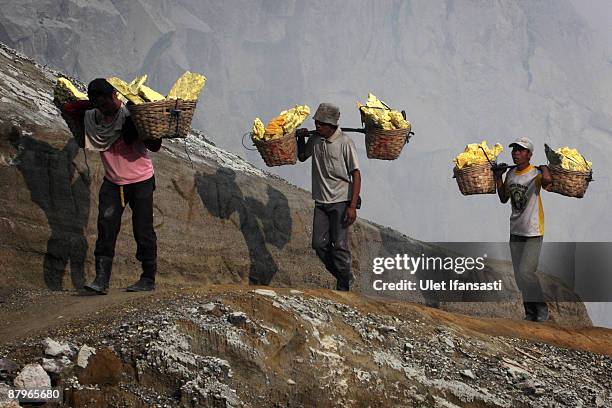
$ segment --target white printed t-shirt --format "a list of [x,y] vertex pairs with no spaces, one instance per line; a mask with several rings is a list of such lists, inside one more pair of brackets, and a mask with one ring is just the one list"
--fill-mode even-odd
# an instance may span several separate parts
[[542,176],[540,170],[530,164],[528,167],[520,171],[515,168],[510,170],[506,178],[505,185],[506,191],[510,198],[512,206],[512,212],[510,218],[510,234],[520,236],[529,237],[544,236],[544,213],[541,198],[541,182]]

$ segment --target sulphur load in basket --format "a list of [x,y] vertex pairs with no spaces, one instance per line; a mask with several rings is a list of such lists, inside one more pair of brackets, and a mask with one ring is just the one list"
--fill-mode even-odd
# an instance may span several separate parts
[[379,99],[372,93],[368,93],[367,103],[364,105],[358,102],[357,106],[361,113],[364,123],[368,127],[372,127],[387,130],[406,129],[410,130],[411,126],[410,122],[405,119],[400,111],[392,109]]
[[54,95],[53,102],[60,111],[61,115],[80,148],[85,147],[85,138],[83,121],[86,110],[93,108],[88,99],[87,95],[76,87],[71,81],[63,77],[59,77],[56,82],[54,89]]
[[177,100],[196,101],[205,85],[206,79],[203,75],[187,71],[177,80],[166,97],[156,91],[145,85],[147,78],[146,74],[136,78],[132,82],[128,83],[119,78],[115,77],[107,78],[107,81],[125,98],[132,103],[137,105],[149,102],[159,102],[165,100]]
[[295,131],[304,121],[310,113],[310,108],[306,105],[298,105],[293,108],[283,111],[275,118],[269,122],[268,126],[264,127],[263,123],[258,117],[254,120],[250,135],[255,146],[268,167],[295,164],[297,160],[297,147],[296,138],[294,137]]
[[468,166],[490,164],[496,162],[498,156],[503,150],[502,144],[496,143],[493,148],[489,148],[486,141],[482,141],[480,144],[476,143],[468,144],[462,153],[456,156],[453,161],[458,170]]
[[496,144],[491,150],[488,146],[485,140],[479,144],[475,143],[467,145],[463,152],[453,159],[455,165],[453,171],[456,180],[461,193],[464,195],[487,194],[494,194],[496,191],[496,185],[494,175],[492,168],[503,148],[500,144]]
[[179,78],[165,97],[160,93],[150,88],[145,85],[146,75],[139,77],[128,83],[119,78],[113,77],[107,79],[120,94],[129,101],[127,106],[141,139],[178,138],[186,138],[190,128],[198,98],[207,80],[203,75],[187,71]]
[[560,165],[563,169],[571,171],[588,172],[592,172],[592,162],[586,160],[582,154],[576,149],[565,146],[555,150],[553,150],[545,144],[546,157],[551,165]]
[[82,92],[67,79],[62,77],[59,77],[56,82],[54,89],[54,95],[53,102],[60,110],[63,109],[64,105],[69,102],[74,102],[80,100],[88,100],[88,95]]
[[281,138],[283,136],[291,133],[301,125],[310,114],[310,108],[306,105],[296,105],[295,107],[281,112],[278,116],[270,121],[266,127],[264,127],[263,123],[258,117],[254,120],[251,133],[252,139],[255,141],[269,141]]
[[357,106],[360,112],[361,118],[365,126],[365,141],[367,157],[371,159],[388,160],[394,160],[398,158],[403,148],[407,144],[411,134],[411,124],[405,118],[405,113],[392,109],[373,94],[369,92],[367,101],[365,105],[358,103]]
[[552,179],[552,186],[547,189],[552,192],[560,194],[569,197],[582,198],[585,194],[589,184],[592,180],[592,163],[584,158],[576,149],[565,147],[554,150],[545,144],[546,155],[549,161],[549,167]]

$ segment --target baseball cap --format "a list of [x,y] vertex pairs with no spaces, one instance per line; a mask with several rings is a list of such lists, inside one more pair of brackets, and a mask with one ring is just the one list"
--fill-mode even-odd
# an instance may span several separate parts
[[519,146],[524,148],[527,149],[533,153],[534,149],[533,142],[529,139],[525,137],[520,137],[514,141],[508,146],[510,147]]

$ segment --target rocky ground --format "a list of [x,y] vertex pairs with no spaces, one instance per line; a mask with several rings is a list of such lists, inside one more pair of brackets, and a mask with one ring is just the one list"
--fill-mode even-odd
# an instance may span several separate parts
[[[108,297],[84,297],[65,292],[36,293],[20,305],[16,295],[7,297],[0,317],[9,324],[0,332],[0,372],[6,386],[20,385],[25,371],[38,369],[39,376],[64,390],[65,407],[196,407],[324,406],[465,407],[612,407],[612,331],[598,328],[564,329],[548,324],[467,317],[403,302],[389,302],[325,290],[274,288],[257,289],[241,286],[212,286],[199,288],[179,288],[134,296],[116,289]],[[47,307],[52,303],[57,309],[35,327],[22,319]]]

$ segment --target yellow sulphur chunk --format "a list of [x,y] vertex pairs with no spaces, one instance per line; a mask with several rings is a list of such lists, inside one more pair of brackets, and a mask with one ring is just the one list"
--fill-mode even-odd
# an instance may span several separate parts
[[54,102],[58,107],[62,108],[65,103],[74,101],[79,100],[88,100],[88,95],[80,91],[67,79],[62,77],[59,77],[54,88]]
[[285,122],[285,118],[283,114],[281,114],[269,122],[268,126],[265,129],[264,140],[271,140],[283,136],[283,126]]
[[265,131],[264,125],[262,121],[258,118],[255,118],[252,128],[251,133],[252,138],[258,140],[263,140]]
[[138,94],[145,100],[148,102],[155,102],[166,99],[165,98],[162,94],[161,94],[150,88],[145,85],[141,85],[138,90]]
[[467,166],[475,165],[488,164],[489,162],[494,162],[503,150],[503,146],[497,142],[491,150],[488,146],[486,141],[483,141],[479,144],[475,143],[467,145],[464,151],[457,156],[453,161],[458,169],[461,169]]
[[592,162],[588,161],[579,153],[577,149],[570,148],[566,146],[559,148],[554,152],[561,155],[561,167],[567,170],[576,171],[587,172],[591,171],[592,167]]
[[169,99],[197,100],[201,91],[205,85],[206,79],[203,75],[186,71],[175,83],[166,97]]
[[137,77],[132,81],[128,84],[128,86],[130,90],[133,94],[138,95],[139,93],[139,89],[145,82],[147,78],[146,74],[143,75],[138,77]]
[[374,127],[386,130],[405,129],[410,129],[411,126],[409,122],[404,119],[401,112],[392,109],[370,92],[367,99],[366,105],[357,104],[358,109],[363,113],[364,122],[367,127]]
[[127,100],[132,102],[135,104],[140,104],[145,103],[145,100],[136,93],[133,92],[129,84],[119,78],[115,77],[111,77],[106,80],[117,90],[119,94],[123,95]]
[[395,129],[410,129],[411,126],[409,122],[403,118],[403,115],[398,111],[394,111],[392,110],[389,114],[389,115],[391,122]]
[[253,125],[252,134],[254,139],[266,141],[274,140],[292,132],[299,127],[310,114],[310,108],[306,105],[297,105],[290,109],[282,111],[278,116],[271,120],[264,129],[263,124],[259,118],[256,118]]
[[149,77],[145,74],[136,78],[128,84],[128,88],[132,94],[140,96],[145,102],[154,102],[159,101],[165,99],[165,97],[156,91],[149,87],[144,84]]
[[286,111],[280,112],[284,117],[284,123],[282,126],[284,134],[287,134],[292,132],[303,123],[306,118],[310,115],[310,108],[306,105],[298,105],[293,108]]

